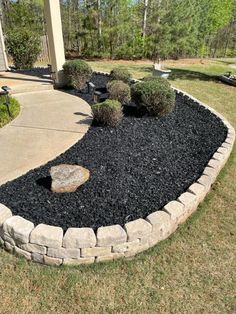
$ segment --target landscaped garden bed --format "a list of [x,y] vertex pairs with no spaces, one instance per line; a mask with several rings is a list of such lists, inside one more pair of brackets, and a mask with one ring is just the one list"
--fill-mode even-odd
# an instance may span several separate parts
[[[158,118],[147,115],[139,115],[136,110],[128,110],[119,125],[115,128],[92,125],[85,137],[59,157],[43,166],[29,172],[25,175],[0,187],[0,201],[12,210],[13,215],[18,215],[34,223],[61,227],[55,229],[36,227],[33,231],[34,225],[26,225],[33,232],[28,234],[31,242],[41,246],[45,252],[40,255],[32,255],[33,260],[50,264],[72,263],[79,259],[79,263],[113,259],[118,257],[129,256],[148,248],[167,236],[196,209],[197,205],[206,194],[230,152],[234,136],[233,131],[214,113],[188,96],[177,91],[174,110],[166,116]],[[51,193],[49,171],[52,166],[65,163],[80,165],[90,170],[91,178],[74,193]],[[86,244],[76,244],[76,252],[69,252],[68,237],[67,231],[62,244],[63,232],[72,227],[82,231],[84,227],[90,228],[93,240],[89,241],[91,235],[87,234]],[[44,233],[52,233],[60,242],[51,246],[55,248],[62,246],[62,251],[51,251],[49,241],[42,238]],[[101,74],[94,74],[91,81],[97,86],[103,86],[110,78]],[[84,92],[79,95],[92,104],[94,97]],[[155,222],[157,210],[160,210],[159,221]],[[156,224],[160,227],[158,233],[154,232]],[[101,230],[100,226],[114,226]],[[220,150],[228,135],[229,139]],[[114,245],[123,245],[122,249]],[[178,202],[170,203],[178,198]],[[97,239],[93,231],[97,232]],[[17,249],[20,254],[26,255]],[[189,189],[197,181],[196,185]]]

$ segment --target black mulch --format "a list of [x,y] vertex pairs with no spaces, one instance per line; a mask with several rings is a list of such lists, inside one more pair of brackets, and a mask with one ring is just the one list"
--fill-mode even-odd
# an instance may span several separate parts
[[[221,121],[208,111],[197,105],[187,101],[184,103],[178,95],[174,112],[166,117],[159,119],[144,117],[126,116],[119,127],[115,129],[109,128],[91,127],[85,137],[66,152],[54,160],[39,168],[31,171],[19,178],[0,187],[0,202],[11,208],[14,213],[32,221],[36,224],[43,223],[60,226],[65,230],[69,227],[91,227],[96,228],[103,225],[119,224],[123,225],[127,222],[141,217],[145,217],[152,212],[163,207],[168,202],[175,199],[189,187],[201,174],[208,161],[226,137],[226,128]],[[91,170],[91,179],[74,193],[66,194],[54,194],[44,186],[51,182],[48,177],[50,167],[62,163],[79,164]],[[95,80],[101,83],[102,79],[98,75]],[[82,95],[86,100],[91,101],[88,95]]]

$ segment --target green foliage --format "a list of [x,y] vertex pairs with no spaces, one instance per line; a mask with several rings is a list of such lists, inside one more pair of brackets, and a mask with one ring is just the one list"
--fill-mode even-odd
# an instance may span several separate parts
[[91,67],[84,61],[82,60],[75,60],[71,61],[67,61],[63,66],[64,74],[66,79],[69,86],[72,86],[77,89],[81,90],[85,87],[86,83],[86,82],[90,80],[92,75],[92,71]]
[[12,117],[9,117],[9,116],[6,105],[4,105],[5,101],[5,96],[0,96],[0,128],[7,124],[8,123],[18,115],[20,111],[20,106],[18,101],[14,98],[10,97],[10,110]]
[[24,28],[15,28],[10,31],[8,31],[6,39],[6,44],[8,52],[11,56],[13,60],[15,67],[19,69],[27,69],[32,68],[37,59],[41,49],[40,44],[40,39],[38,34],[28,29]]
[[121,68],[113,68],[115,69],[111,70],[110,74],[111,80],[119,80],[124,82],[125,83],[129,83],[130,79],[131,79],[131,75],[129,71],[125,69]]
[[142,81],[146,82],[151,81],[155,81],[159,83],[160,84],[168,86],[166,87],[171,87],[171,85],[167,79],[157,76],[147,76],[143,78]]
[[169,113],[174,109],[175,101],[175,93],[167,84],[162,82],[158,80],[148,80],[143,82],[139,82],[134,85],[131,90],[133,99],[137,106],[141,108],[143,107],[147,110],[150,115],[157,116],[163,116]]
[[115,100],[116,100],[123,104],[129,103],[129,102],[131,98],[131,93],[130,86],[122,81],[114,80],[112,81],[111,81],[107,84],[107,88],[109,93],[109,98]]
[[[60,0],[62,17],[63,33],[66,52],[68,57],[101,57],[113,59],[127,59],[150,58],[154,60],[161,59],[197,56],[219,56],[232,55],[236,49],[236,29],[235,25],[236,11],[236,0],[170,0],[166,1],[160,0],[148,0],[147,10],[146,28],[144,32],[144,15],[145,9],[144,0],[92,0],[70,1]],[[11,30],[16,27],[23,27],[36,32],[41,35],[45,35],[45,29],[42,4],[43,0],[26,0],[16,1],[2,0],[3,24],[4,32]]]
[[97,104],[92,106],[92,110],[95,123],[104,126],[116,127],[121,121],[123,117],[122,107],[120,103],[118,101],[114,100],[106,100],[105,102]]

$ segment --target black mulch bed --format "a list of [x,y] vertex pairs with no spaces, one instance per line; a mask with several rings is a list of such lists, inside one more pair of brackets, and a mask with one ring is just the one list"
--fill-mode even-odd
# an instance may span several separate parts
[[[96,228],[103,225],[119,224],[123,225],[127,222],[147,215],[161,208],[170,201],[175,199],[189,187],[201,174],[208,161],[226,137],[227,130],[221,121],[208,111],[199,106],[188,101],[184,103],[178,95],[174,112],[166,117],[159,119],[144,117],[126,116],[120,126],[116,129],[96,127],[91,127],[83,139],[59,157],[45,165],[29,172],[25,175],[0,187],[0,202],[11,208],[14,213],[32,221],[36,224],[43,223],[60,226],[65,230],[69,227],[91,227]],[[74,193],[66,194],[54,194],[44,186],[50,182],[48,177],[50,167],[62,163],[79,164],[91,170],[91,179]],[[96,76],[93,80],[102,83],[102,77]],[[83,98],[91,102],[91,98],[84,94]]]

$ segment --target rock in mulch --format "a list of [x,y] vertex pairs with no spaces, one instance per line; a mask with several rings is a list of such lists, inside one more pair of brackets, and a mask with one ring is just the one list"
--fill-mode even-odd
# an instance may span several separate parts
[[50,169],[50,173],[52,180],[51,190],[56,193],[58,193],[75,192],[79,186],[83,184],[88,180],[90,176],[90,171],[80,166],[76,165],[60,164],[62,165],[55,166]]

